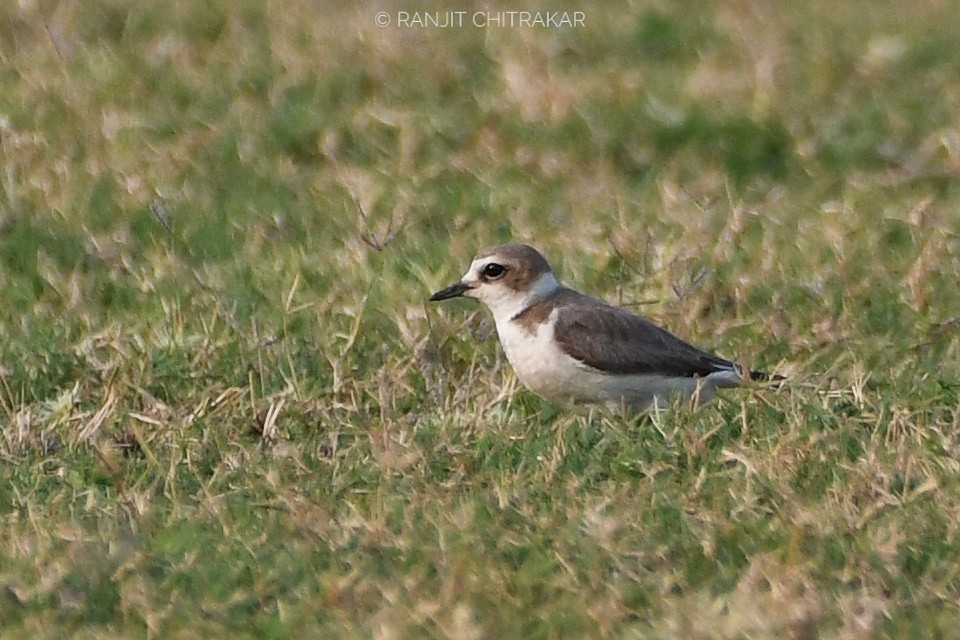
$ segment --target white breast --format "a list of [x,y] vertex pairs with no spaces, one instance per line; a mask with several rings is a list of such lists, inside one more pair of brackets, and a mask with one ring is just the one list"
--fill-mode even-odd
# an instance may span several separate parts
[[497,321],[498,334],[508,360],[522,383],[534,392],[551,398],[562,399],[566,396],[581,397],[584,387],[588,383],[582,365],[558,348],[553,336],[553,323],[549,321],[538,326],[536,333],[532,334],[525,328],[512,320]]

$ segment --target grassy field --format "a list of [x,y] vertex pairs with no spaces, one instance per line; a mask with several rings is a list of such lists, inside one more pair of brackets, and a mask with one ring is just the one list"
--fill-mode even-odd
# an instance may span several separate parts
[[[960,58],[958,2],[781,2],[524,3],[530,10],[583,11],[586,23],[578,27],[473,26],[473,13],[494,7],[469,3],[462,28],[398,27],[399,11],[437,10],[428,4],[227,1],[24,0],[0,7],[0,638],[685,638],[944,638],[960,636]],[[540,247],[566,283],[636,310],[701,346],[791,377],[785,389],[729,391],[705,407],[630,419],[572,414],[521,390],[501,352],[488,313],[467,301],[430,306],[428,293],[455,280],[483,246],[515,238]]]

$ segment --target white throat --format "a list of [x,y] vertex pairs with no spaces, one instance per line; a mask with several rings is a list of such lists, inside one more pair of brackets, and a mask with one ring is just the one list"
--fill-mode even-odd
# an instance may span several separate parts
[[498,326],[510,320],[533,304],[553,294],[559,289],[560,285],[552,273],[548,272],[539,276],[526,291],[517,291],[504,287],[485,287],[478,297],[491,311]]

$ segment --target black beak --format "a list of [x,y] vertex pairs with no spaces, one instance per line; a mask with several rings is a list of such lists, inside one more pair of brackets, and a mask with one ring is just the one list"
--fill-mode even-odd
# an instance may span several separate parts
[[473,287],[463,282],[458,282],[433,294],[429,299],[431,301],[439,301],[461,296]]

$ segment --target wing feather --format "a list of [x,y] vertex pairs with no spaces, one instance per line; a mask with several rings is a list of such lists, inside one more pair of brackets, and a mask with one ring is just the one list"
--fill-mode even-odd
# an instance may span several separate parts
[[704,376],[721,371],[735,371],[739,368],[729,361],[701,350],[648,321],[621,308],[608,305],[588,298],[592,305],[564,305],[559,307],[553,335],[565,352],[582,363],[596,369],[619,374],[657,374],[680,377]]

